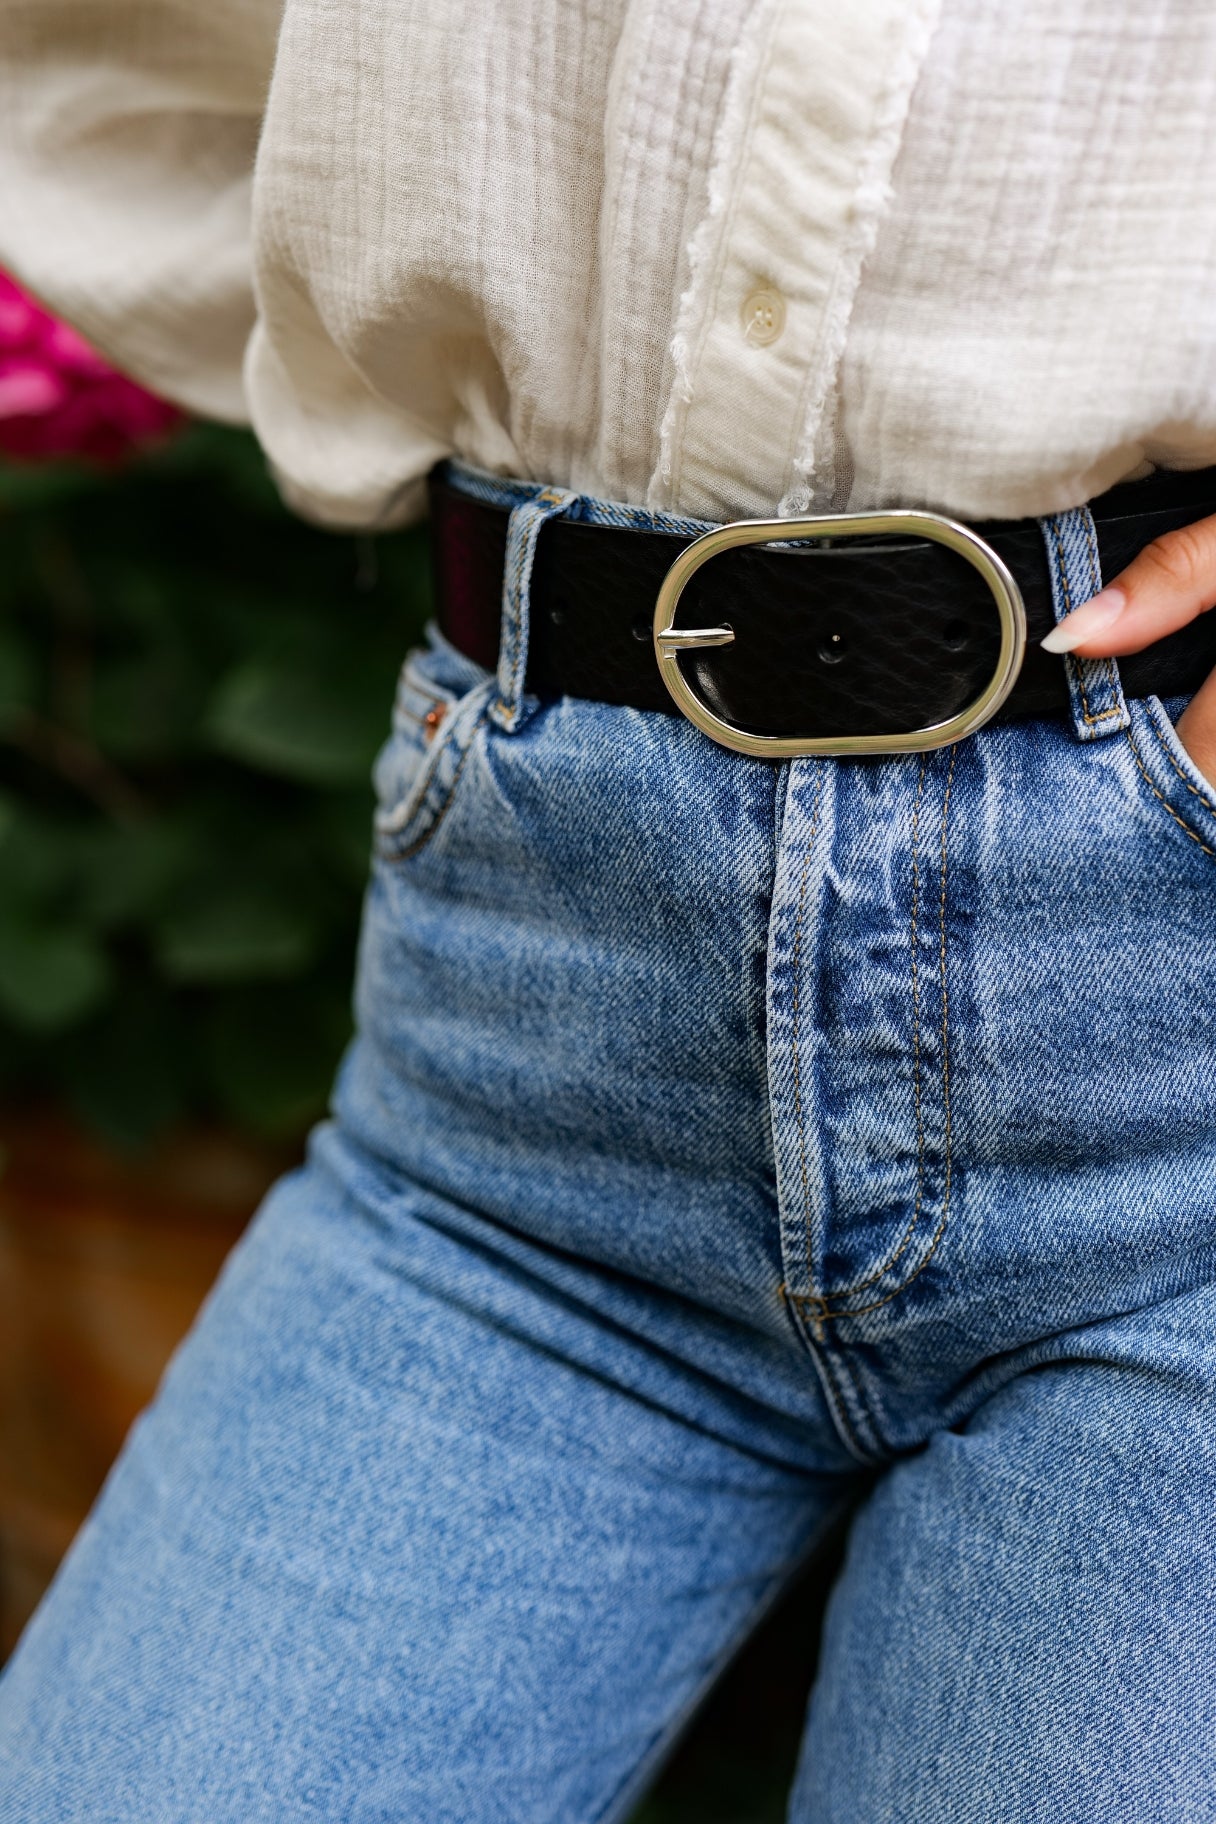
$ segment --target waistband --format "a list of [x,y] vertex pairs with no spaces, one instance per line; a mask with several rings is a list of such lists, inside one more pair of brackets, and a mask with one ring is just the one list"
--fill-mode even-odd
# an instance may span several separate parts
[[1086,740],[1125,725],[1124,696],[1190,696],[1216,663],[1216,617],[1206,617],[1120,664],[1044,654],[1037,643],[1060,616],[1086,599],[1154,538],[1216,510],[1216,470],[1165,472],[1119,486],[1086,507],[1038,519],[970,524],[919,512],[746,523],[726,528],[533,483],[497,478],[453,461],[431,475],[431,525],[440,629],[455,646],[500,676],[496,720],[514,727],[529,701],[567,695],[688,717],[725,745],[778,760],[800,753],[919,752],[971,733],[986,721],[1072,714]]

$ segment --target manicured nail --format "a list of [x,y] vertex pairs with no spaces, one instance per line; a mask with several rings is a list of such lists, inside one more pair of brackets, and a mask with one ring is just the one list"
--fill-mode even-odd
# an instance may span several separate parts
[[1041,642],[1042,649],[1057,654],[1070,652],[1108,629],[1118,618],[1126,605],[1126,597],[1123,591],[1115,587],[1108,587],[1064,617]]

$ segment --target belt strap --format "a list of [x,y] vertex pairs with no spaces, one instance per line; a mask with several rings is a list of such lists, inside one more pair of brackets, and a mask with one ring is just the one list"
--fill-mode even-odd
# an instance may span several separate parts
[[[729,622],[737,634],[732,646],[696,656],[698,688],[724,720],[759,734],[872,734],[921,728],[946,720],[978,695],[996,663],[999,635],[992,597],[979,575],[955,554],[925,539],[742,549],[728,551],[700,569],[688,588],[697,623]],[[588,523],[557,516],[540,529],[531,577],[526,690],[542,699],[564,695],[676,714],[659,674],[651,638],[655,601],[666,571],[691,539],[672,532]],[[489,670],[497,666],[509,509],[470,496],[440,468],[430,479],[431,529],[439,628],[456,647]],[[1055,716],[1070,710],[1069,680],[1064,663],[1037,645],[1056,620],[1041,523],[1030,518],[975,526],[1012,571],[1025,601],[1029,642],[1022,670],[997,719]],[[1104,577],[1113,578],[1151,539],[1216,511],[1216,468],[1190,473],[1162,472],[1112,490],[1091,505]],[[1215,613],[1118,664],[1126,696],[1191,695],[1216,663]]]

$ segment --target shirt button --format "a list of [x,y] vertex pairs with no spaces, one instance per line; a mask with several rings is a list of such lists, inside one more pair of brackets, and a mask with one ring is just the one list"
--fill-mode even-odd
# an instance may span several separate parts
[[777,340],[783,331],[786,315],[785,301],[780,292],[768,287],[761,287],[752,291],[745,300],[741,313],[744,339],[752,347],[768,346]]

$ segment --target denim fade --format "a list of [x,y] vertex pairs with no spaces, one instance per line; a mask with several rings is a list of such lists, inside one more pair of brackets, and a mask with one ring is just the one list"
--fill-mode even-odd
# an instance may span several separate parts
[[[524,694],[530,557],[546,516],[621,512],[565,493],[466,478],[514,505],[500,673],[486,675],[436,636],[407,660],[377,778],[376,850],[358,966],[358,1030],[305,1166],[276,1187],[222,1275],[0,1684],[0,1817],[4,1824],[596,1824],[627,1818],[693,1707],[843,1510],[853,1510],[846,1563],[831,1602],[790,1815],[793,1824],[1163,1824],[1216,1820],[1216,1297],[1216,800],[1157,701],[1124,702],[1115,665],[1070,662],[1073,717],[1002,725],[925,757],[769,765],[720,750],[680,718]],[[1043,522],[1060,613],[1100,586],[1092,522],[1085,510]]]

